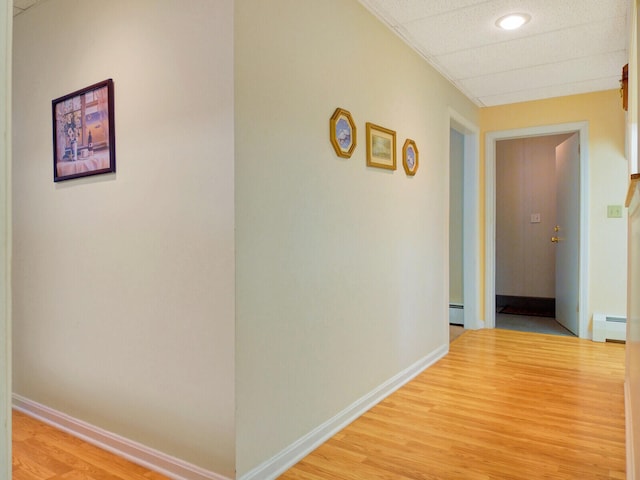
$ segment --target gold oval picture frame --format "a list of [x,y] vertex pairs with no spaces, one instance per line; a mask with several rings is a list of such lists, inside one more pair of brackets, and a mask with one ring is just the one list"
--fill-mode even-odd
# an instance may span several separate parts
[[407,175],[412,176],[416,174],[419,164],[419,153],[416,145],[414,141],[410,139],[407,139],[404,144],[402,152],[403,152],[403,166],[405,171]]
[[350,158],[357,145],[357,132],[355,123],[349,111],[341,108],[337,108],[332,116],[330,120],[330,139],[337,156],[345,158]]

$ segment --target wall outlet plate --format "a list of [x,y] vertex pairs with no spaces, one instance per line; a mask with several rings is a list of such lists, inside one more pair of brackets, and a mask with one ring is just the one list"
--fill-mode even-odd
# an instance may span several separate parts
[[622,218],[622,208],[624,208],[620,205],[608,205],[607,208],[607,217],[610,218]]

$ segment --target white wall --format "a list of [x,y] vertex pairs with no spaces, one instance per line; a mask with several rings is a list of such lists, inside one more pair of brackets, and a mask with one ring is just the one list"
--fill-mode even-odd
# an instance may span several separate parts
[[12,467],[11,456],[11,321],[10,294],[11,290],[9,278],[10,266],[10,245],[11,219],[10,208],[10,182],[9,178],[10,170],[11,146],[10,136],[11,128],[10,116],[11,112],[11,60],[12,28],[12,1],[0,0],[0,69],[0,279],[0,425],[0,478],[10,479]]
[[[632,480],[640,479],[640,297],[638,293],[640,281],[640,196],[637,183],[632,191],[634,195],[628,211],[629,215],[628,220],[627,304],[626,315],[627,321],[626,344],[625,397],[626,443],[627,479]],[[630,20],[629,70],[629,112],[626,117],[627,129],[627,159],[630,173],[638,173],[638,140],[637,133],[638,125],[639,99],[638,56],[639,52],[638,43],[640,39],[638,35],[639,15],[638,0],[633,0],[630,11]]]
[[[556,223],[556,194],[555,147],[566,139],[567,135],[533,137],[499,141],[496,145],[496,295],[555,298],[555,245],[550,242]],[[531,214],[540,214],[540,223],[531,223]]]
[[464,135],[451,128],[450,133],[450,188],[449,199],[450,203],[449,248],[449,302],[453,304],[463,304],[463,202],[464,196],[463,187],[464,173],[463,169],[464,157]]
[[[397,373],[447,343],[448,267],[448,218],[449,178],[448,155],[449,107],[476,123],[479,110],[355,1],[236,0],[236,82],[237,414],[237,468],[240,475],[275,455]],[[365,122],[372,122],[397,131],[398,154],[407,136],[415,140],[420,153],[420,167],[414,179],[406,176],[399,162],[396,172],[366,167]],[[337,158],[329,140],[329,119],[337,106],[351,111],[358,129],[358,146],[350,159]]]
[[628,295],[627,311],[625,393],[626,411],[627,457],[627,478],[632,480],[640,478],[640,410],[638,400],[640,396],[640,300],[637,294],[640,283],[640,197],[637,186],[634,190],[634,200],[629,210],[628,261],[628,283],[627,287]]
[[[15,18],[14,111],[14,306],[14,392],[80,419],[211,470],[233,476],[235,464],[234,407],[234,221],[233,0],[110,0],[49,0]],[[117,173],[54,184],[52,179],[51,100],[106,78],[114,79]]]

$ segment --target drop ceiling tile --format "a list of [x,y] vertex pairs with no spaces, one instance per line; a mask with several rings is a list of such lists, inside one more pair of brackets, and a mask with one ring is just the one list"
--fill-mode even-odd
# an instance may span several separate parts
[[453,78],[460,79],[486,75],[502,71],[519,69],[529,66],[541,65],[579,58],[594,54],[602,54],[626,49],[626,36],[610,33],[624,31],[627,25],[622,17],[604,19],[596,23],[547,33],[534,37],[520,38],[512,41],[478,47],[434,58]]
[[[459,82],[464,89],[472,92],[479,97],[486,97],[495,95],[539,88],[544,88],[555,85],[578,82],[603,78],[602,72],[610,72],[611,77],[621,72],[622,66],[625,62],[626,52],[622,51],[612,54],[596,55],[559,63],[549,64],[504,72],[464,80]],[[610,87],[615,88],[615,84]]]
[[487,3],[487,0],[359,0],[363,5],[370,10],[375,11],[384,16],[390,25],[396,25],[456,10],[477,4]]
[[13,4],[20,9],[24,10],[29,8],[38,2],[38,0],[14,0]]
[[[593,0],[585,0],[578,3],[591,6],[588,8],[580,7],[570,15],[562,14],[568,4],[575,5],[574,1],[542,0],[495,0],[490,2],[455,11],[402,24],[400,28],[433,56],[456,52],[480,46],[512,41],[521,38],[540,35],[545,33],[601,21],[604,19],[619,18],[626,24],[624,10],[619,8],[605,8],[611,3]],[[518,31],[504,31],[495,26],[495,21],[502,16],[515,10],[532,15],[532,20]],[[612,0],[616,6],[625,0]],[[618,35],[620,31],[611,32]]]
[[[534,89],[477,98],[478,104],[486,106],[492,106],[551,98],[607,90],[616,89],[619,77],[611,77],[580,82],[576,83],[551,86],[538,89]],[[616,84],[615,88],[610,86]]]
[[[370,9],[430,63],[474,101],[490,105],[605,89],[616,88],[622,63],[626,63],[628,39],[627,18],[630,0],[359,0],[365,7]],[[515,11],[531,14],[532,20],[519,31],[505,32],[495,26],[496,18]],[[596,60],[586,60],[590,55],[596,55]]]

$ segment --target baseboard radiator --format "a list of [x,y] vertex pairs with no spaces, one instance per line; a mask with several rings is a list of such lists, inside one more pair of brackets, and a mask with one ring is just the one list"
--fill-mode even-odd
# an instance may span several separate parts
[[464,326],[464,306],[461,304],[449,304],[449,324]]
[[618,316],[599,313],[594,313],[593,318],[593,341],[598,342],[604,342],[608,340],[626,341],[626,318]]

